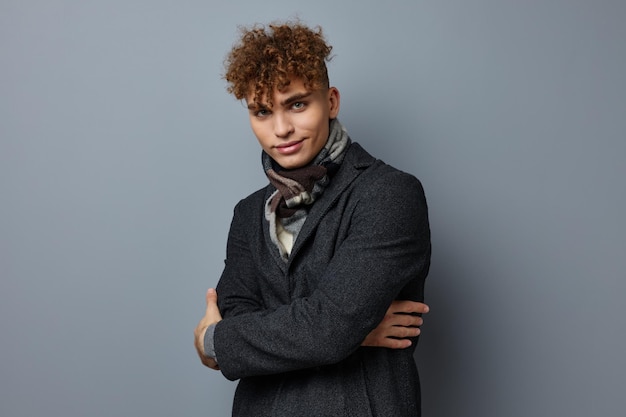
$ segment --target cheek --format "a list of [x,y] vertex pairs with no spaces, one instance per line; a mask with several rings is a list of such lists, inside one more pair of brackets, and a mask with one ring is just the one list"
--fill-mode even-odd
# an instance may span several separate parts
[[308,115],[312,117],[305,117],[300,120],[297,125],[302,132],[308,132],[308,135],[321,136],[327,136],[328,133],[329,119],[322,114],[318,113],[314,115]]
[[260,142],[264,137],[267,137],[267,128],[264,124],[257,121],[251,119],[250,121],[250,125],[252,130],[254,134]]

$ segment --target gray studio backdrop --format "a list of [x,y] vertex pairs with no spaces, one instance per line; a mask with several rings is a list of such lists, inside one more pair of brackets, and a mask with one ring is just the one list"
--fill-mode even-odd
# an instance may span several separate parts
[[218,282],[233,205],[241,198],[264,184],[258,146],[249,130],[244,107],[228,95],[220,78],[222,58],[237,36],[237,25],[298,16],[307,23],[322,25],[335,49],[329,73],[343,95],[341,118],[353,137],[381,159],[422,178],[429,199],[434,253],[426,294],[431,307],[416,357],[422,373],[425,417],[481,416],[623,416],[626,381],[624,318],[626,236],[626,3],[616,0],[442,1],[321,1],[310,2],[0,0],[0,417],[228,416],[235,384],[200,366],[192,346],[192,331],[203,312],[205,289]]

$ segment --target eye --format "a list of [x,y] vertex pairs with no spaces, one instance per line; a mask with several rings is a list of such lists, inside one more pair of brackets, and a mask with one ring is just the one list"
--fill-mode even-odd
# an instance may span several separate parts
[[270,114],[269,110],[265,109],[259,109],[255,114],[256,117],[265,117],[269,115]]
[[301,110],[305,108],[306,104],[303,102],[294,102],[292,106],[293,109],[296,110]]

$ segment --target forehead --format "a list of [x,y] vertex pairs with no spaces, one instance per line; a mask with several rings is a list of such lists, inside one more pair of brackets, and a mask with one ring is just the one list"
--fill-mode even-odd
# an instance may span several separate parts
[[290,80],[290,84],[281,90],[276,88],[275,86],[268,97],[268,91],[264,91],[260,97],[255,95],[256,86],[252,85],[249,90],[246,99],[248,105],[256,104],[271,107],[271,104],[279,104],[284,101],[296,96],[301,96],[308,95],[317,92],[306,88],[304,82],[300,79],[295,78]]

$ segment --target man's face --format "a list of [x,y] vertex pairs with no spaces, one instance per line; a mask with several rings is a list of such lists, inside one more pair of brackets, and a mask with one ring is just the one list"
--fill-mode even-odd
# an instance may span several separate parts
[[307,91],[301,79],[291,79],[289,86],[282,91],[274,90],[271,97],[273,106],[269,106],[266,96],[255,102],[252,92],[246,100],[248,105],[251,127],[261,146],[265,152],[281,166],[286,169],[292,169],[302,167],[310,163],[325,145],[329,135],[329,120],[338,117],[340,96],[337,89],[333,87],[326,89]]

